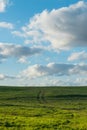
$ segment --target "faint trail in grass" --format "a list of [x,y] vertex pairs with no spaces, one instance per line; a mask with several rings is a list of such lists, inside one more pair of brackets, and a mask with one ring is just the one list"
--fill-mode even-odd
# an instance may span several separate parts
[[40,90],[37,95],[37,101],[42,104],[47,103],[46,97],[45,96],[45,92]]

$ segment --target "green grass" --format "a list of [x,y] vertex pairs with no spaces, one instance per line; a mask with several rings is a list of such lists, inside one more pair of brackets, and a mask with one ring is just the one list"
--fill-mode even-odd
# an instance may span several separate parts
[[87,87],[0,87],[0,130],[87,130]]

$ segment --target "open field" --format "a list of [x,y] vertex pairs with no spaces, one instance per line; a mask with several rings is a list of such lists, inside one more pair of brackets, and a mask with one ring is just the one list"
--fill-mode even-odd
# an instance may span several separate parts
[[0,130],[87,130],[87,87],[0,87]]

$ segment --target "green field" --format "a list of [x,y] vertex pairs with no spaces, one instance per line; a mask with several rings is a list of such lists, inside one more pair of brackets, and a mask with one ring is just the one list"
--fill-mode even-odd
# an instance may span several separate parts
[[0,87],[0,130],[87,130],[87,87]]

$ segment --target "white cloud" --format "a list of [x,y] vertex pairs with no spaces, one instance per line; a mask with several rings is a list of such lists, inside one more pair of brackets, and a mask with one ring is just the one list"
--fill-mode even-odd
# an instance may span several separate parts
[[9,3],[9,0],[0,0],[0,12],[4,12]]
[[44,78],[40,77],[42,78],[37,79],[39,78],[31,79],[26,80],[28,79],[19,79],[19,80],[23,86],[62,86],[65,85],[63,86],[69,85],[67,81],[69,80],[64,81],[55,77],[42,77]]
[[37,65],[29,66],[28,68],[23,71],[22,71],[20,75],[25,78],[34,78],[46,76],[65,76],[80,75],[87,75],[87,65],[85,64],[80,64],[82,65],[78,64],[77,65],[71,64],[62,64],[50,63],[48,64],[44,66],[45,65],[41,65],[35,64]]
[[0,80],[4,80],[5,78],[6,77],[2,74],[0,74]]
[[85,77],[78,77],[80,78],[76,78],[75,83],[76,85],[81,86],[87,86],[87,78]]
[[0,74],[0,80],[11,79],[16,79],[18,77],[6,75],[2,74]]
[[33,17],[30,19],[29,24],[21,28],[21,31],[14,31],[13,34],[20,36],[25,37],[29,43],[39,43],[48,42],[54,47],[52,48],[59,49],[68,49],[72,47],[74,47],[87,46],[87,3],[83,1],[79,1],[79,2],[68,7],[63,7],[59,9],[54,9],[51,11],[44,10],[42,13],[37,14]]
[[11,23],[5,22],[0,22],[0,28],[2,28],[13,29],[14,27],[15,26]]
[[71,54],[68,58],[68,61],[80,60],[81,61],[87,60],[87,52],[83,51],[79,52],[75,52]]
[[25,56],[21,56],[23,57],[19,58],[18,62],[21,63],[27,63],[27,60]]
[[29,57],[34,55],[41,54],[43,51],[43,49],[34,47],[22,46],[17,44],[17,45],[6,43],[8,44],[0,43],[0,61],[4,60],[2,59],[7,59],[9,57],[14,57],[18,58],[21,63],[25,61],[25,59]]
[[2,54],[0,54],[0,63],[6,60],[6,56],[5,56]]
[[21,84],[21,85],[26,86],[86,86],[87,84],[87,78],[86,77],[82,77],[78,76],[76,79],[76,77],[72,78],[74,77],[68,77],[68,76],[63,78],[59,77],[53,77],[55,76],[50,77],[52,76],[48,77],[44,76],[46,77],[41,77],[40,79],[40,76],[38,80],[38,78],[30,79],[22,79],[20,80],[19,78],[19,80]]

